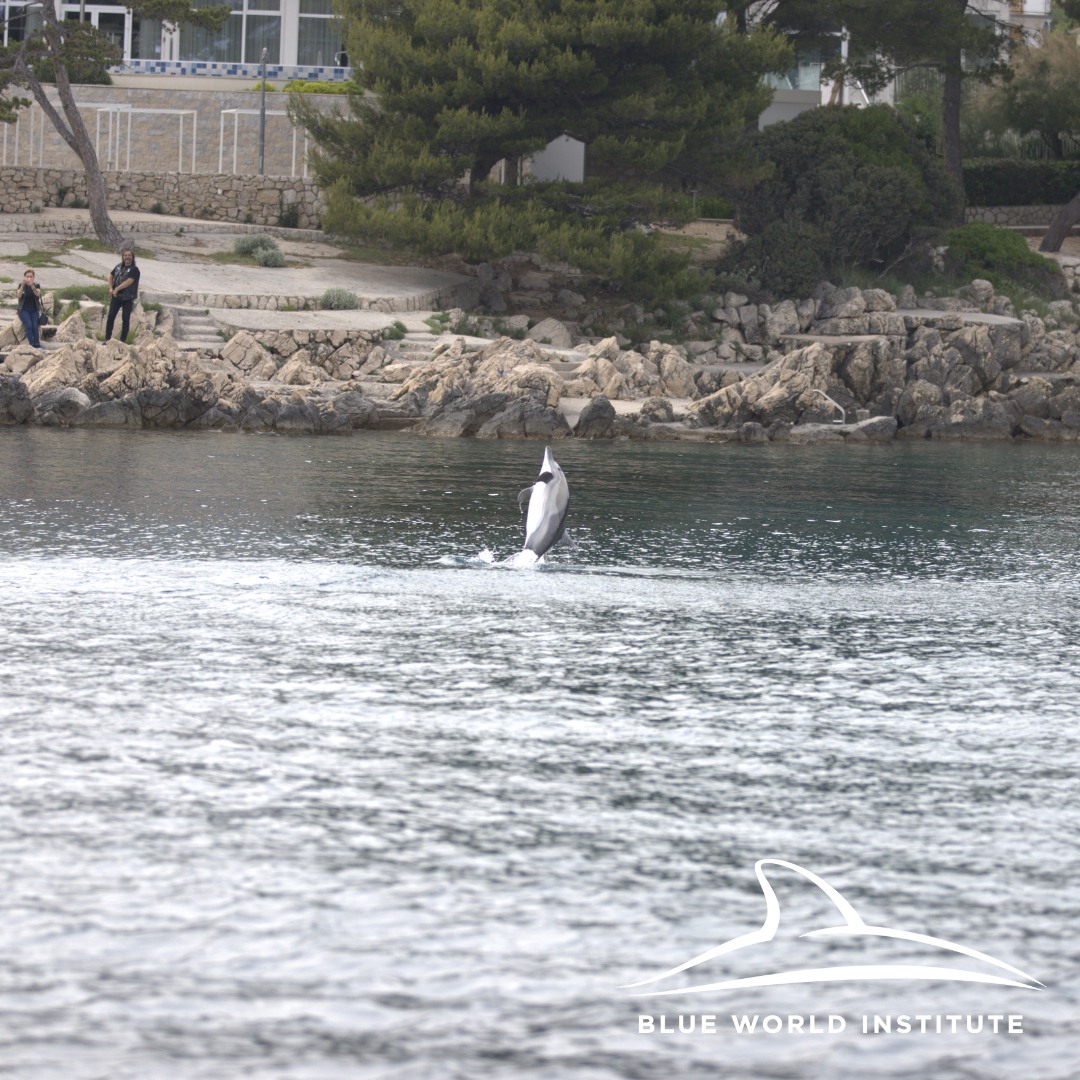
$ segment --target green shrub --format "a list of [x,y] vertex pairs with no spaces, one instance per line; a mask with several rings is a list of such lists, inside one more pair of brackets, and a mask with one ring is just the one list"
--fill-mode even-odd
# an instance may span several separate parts
[[295,79],[285,83],[284,92],[297,93],[346,94],[348,89],[348,84],[343,82],[322,81]]
[[263,234],[250,234],[237,238],[234,244],[234,253],[243,256],[255,256],[261,250],[279,250],[276,241],[270,236]]
[[150,212],[155,214],[162,215],[166,214],[167,211],[165,205],[161,202],[157,200],[150,208]]
[[261,92],[264,87],[267,93],[276,92],[276,86],[267,80],[259,80],[251,88],[252,91],[257,92]]
[[804,222],[779,220],[768,224],[761,233],[736,244],[719,266],[721,273],[741,271],[742,280],[767,294],[788,297],[805,297],[811,293],[815,285],[827,277],[825,255],[830,241],[821,231]]
[[284,257],[280,249],[275,246],[274,248],[265,247],[259,248],[253,253],[253,257],[260,266],[267,267],[282,267],[285,263]]
[[964,170],[964,185],[967,204],[971,206],[1060,205],[1069,202],[1080,188],[1080,160],[1061,161],[1017,159],[965,161]]
[[726,219],[732,217],[734,210],[733,205],[729,199],[719,196],[706,196],[697,198],[697,212],[700,218],[719,219]]
[[104,304],[108,303],[110,298],[108,285],[75,285],[61,288],[54,291],[54,298],[58,300],[71,300],[76,301],[84,298]]
[[383,340],[400,340],[404,338],[407,332],[407,327],[399,320],[395,320],[391,326],[383,329],[381,336]]
[[1065,281],[1057,264],[1031,250],[1023,237],[1014,231],[978,222],[951,229],[946,235],[948,270],[954,278],[965,283],[977,278],[984,278],[1001,287],[1014,283],[1052,295],[1064,295]]
[[[961,194],[930,148],[894,109],[884,106],[814,109],[788,122],[773,124],[748,140],[759,164],[733,193],[736,225],[753,241],[741,249],[748,259],[747,273],[761,274],[761,283],[786,277],[764,250],[765,230],[797,260],[800,269],[789,276],[801,279],[819,257],[825,275],[844,268],[888,266],[907,250],[922,227],[955,223],[961,214]],[[761,269],[765,258],[776,272]]]
[[299,223],[299,208],[297,204],[293,203],[282,207],[278,222],[279,226],[286,228],[297,228]]
[[322,308],[332,310],[353,310],[359,307],[358,297],[355,293],[343,288],[330,288],[325,291],[320,302]]

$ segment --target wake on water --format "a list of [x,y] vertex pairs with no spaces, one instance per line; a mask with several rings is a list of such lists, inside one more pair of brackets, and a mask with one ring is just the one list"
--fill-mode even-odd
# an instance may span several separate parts
[[544,566],[544,557],[538,557],[532,550],[524,549],[502,560],[497,560],[493,552],[486,547],[474,556],[462,556],[446,555],[439,558],[438,564],[449,566],[486,566],[516,569]]

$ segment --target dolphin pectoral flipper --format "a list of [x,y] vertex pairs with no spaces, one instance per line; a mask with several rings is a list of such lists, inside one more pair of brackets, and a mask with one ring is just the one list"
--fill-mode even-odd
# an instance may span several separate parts
[[533,491],[533,484],[521,491],[518,496],[517,500],[519,507],[525,513],[523,504],[527,502],[531,496]]

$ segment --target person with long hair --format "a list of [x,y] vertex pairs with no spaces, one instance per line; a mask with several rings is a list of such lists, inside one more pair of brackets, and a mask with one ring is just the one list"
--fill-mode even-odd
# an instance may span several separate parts
[[140,272],[136,264],[133,248],[126,247],[121,250],[121,260],[110,274],[109,282],[110,302],[106,324],[105,337],[106,342],[111,338],[117,313],[122,312],[120,340],[126,342],[129,330],[132,307],[137,296]]

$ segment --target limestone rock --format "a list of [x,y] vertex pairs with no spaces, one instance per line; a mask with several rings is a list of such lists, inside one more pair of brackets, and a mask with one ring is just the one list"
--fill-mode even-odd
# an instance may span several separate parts
[[616,434],[616,412],[609,399],[602,395],[598,395],[588,402],[582,411],[574,428],[574,433],[577,437],[590,439],[613,438]]
[[571,429],[562,413],[535,400],[517,400],[485,423],[476,431],[479,438],[534,438],[553,439],[567,437]]
[[352,429],[373,428],[377,426],[379,418],[378,408],[371,399],[356,391],[346,391],[335,396],[331,402],[334,411],[348,419],[349,425]]
[[71,427],[90,427],[138,429],[143,425],[138,403],[134,395],[128,395],[122,398],[97,402],[81,410],[70,418],[69,423]]
[[[240,331],[229,340],[221,350],[221,360],[230,365],[239,373],[249,378],[263,380],[272,378],[279,368],[272,354],[251,334],[246,331]],[[291,338],[286,338],[291,347],[285,355],[290,355],[297,350],[295,343]],[[283,338],[287,335],[275,335]]]
[[670,401],[665,398],[655,396],[647,399],[642,405],[640,413],[643,418],[653,423],[669,423],[674,421],[674,409]]
[[34,406],[27,388],[18,376],[0,374],[0,425],[15,425],[27,422],[34,414]]
[[905,387],[899,403],[897,413],[900,423],[904,426],[910,426],[922,421],[927,422],[939,418],[942,414],[945,401],[943,392],[940,386],[924,380],[916,379]]
[[5,367],[11,374],[23,375],[44,359],[45,353],[41,350],[32,347],[24,341],[13,349],[7,356]]
[[891,440],[898,430],[898,423],[896,418],[891,416],[870,417],[851,426],[845,434],[846,442],[887,442]]
[[1024,416],[1045,419],[1050,418],[1050,400],[1054,392],[1053,384],[1046,379],[1035,376],[1024,381],[1008,393],[1008,397],[1016,404]]
[[65,426],[73,416],[92,404],[90,397],[76,387],[68,387],[62,390],[58,389],[47,391],[36,399],[35,405],[38,422],[46,426]]
[[573,340],[571,333],[564,323],[554,318],[546,318],[527,331],[527,337],[535,341],[548,344],[557,348],[568,348],[572,346]]
[[325,380],[325,372],[316,366],[305,356],[299,352],[271,376],[272,381],[279,382],[289,386],[306,386],[318,384]]
[[69,342],[84,339],[90,336],[87,326],[86,319],[87,315],[81,310],[74,313],[57,326],[52,340],[57,343]]

